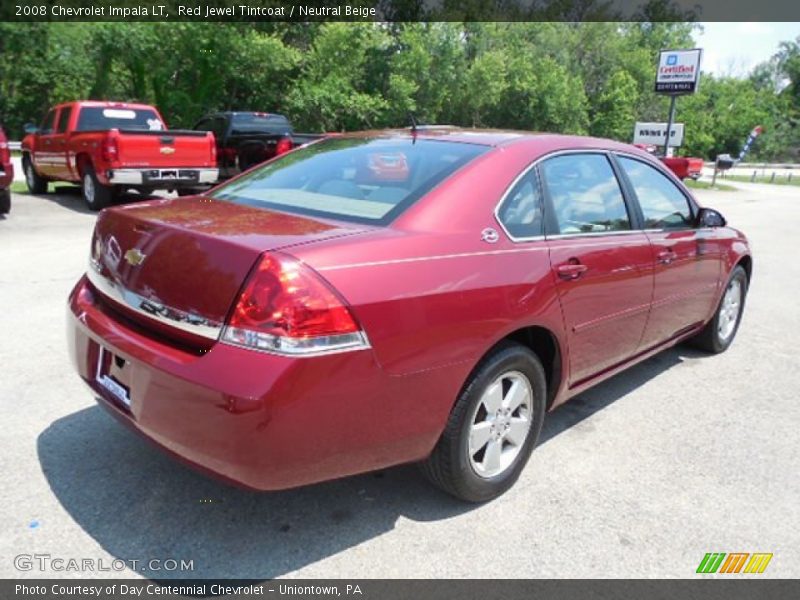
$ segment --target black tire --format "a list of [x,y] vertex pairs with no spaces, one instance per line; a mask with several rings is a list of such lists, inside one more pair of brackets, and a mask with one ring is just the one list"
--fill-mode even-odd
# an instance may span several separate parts
[[11,207],[11,193],[9,189],[0,189],[0,214],[9,214]]
[[93,211],[98,211],[112,204],[114,197],[114,191],[113,187],[104,185],[97,179],[93,165],[87,165],[83,168],[82,175],[82,184],[81,189],[83,199],[89,209]]
[[26,155],[23,159],[22,164],[27,187],[31,194],[46,194],[48,191],[48,181],[37,173],[30,158]]
[[[434,485],[459,499],[470,502],[484,502],[499,496],[512,486],[525,466],[538,439],[544,419],[546,400],[546,379],[544,370],[537,356],[527,348],[518,344],[508,342],[500,345],[481,361],[470,376],[452,410],[443,433],[431,455],[421,466],[423,472]],[[525,434],[524,442],[513,447],[518,447],[516,454],[502,471],[494,475],[480,475],[474,463],[475,458],[483,452],[484,457],[493,438],[472,453],[469,448],[470,431],[474,423],[489,422],[490,415],[484,412],[486,419],[481,418],[482,404],[485,392],[499,380],[502,390],[506,390],[506,376],[525,378],[529,385],[530,398],[528,414],[531,423]],[[506,452],[505,439],[499,439],[501,451]],[[508,418],[515,417],[513,412]]]
[[[704,351],[715,354],[721,353],[728,349],[736,336],[741,320],[745,305],[749,282],[746,271],[741,265],[737,265],[732,272],[713,317],[699,334],[689,340],[689,344]],[[738,284],[741,293],[735,320],[732,324],[732,328],[727,335],[723,335],[720,324],[727,319],[730,311],[726,311],[726,296],[731,287]]]

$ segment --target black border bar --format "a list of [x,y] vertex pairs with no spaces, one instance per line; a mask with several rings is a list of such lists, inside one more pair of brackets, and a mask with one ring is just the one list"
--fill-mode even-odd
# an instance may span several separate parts
[[404,22],[425,21],[645,21],[660,22],[707,21],[800,21],[800,3],[796,0],[307,0],[3,0],[0,4],[0,21],[19,22],[50,21],[192,21],[247,22],[372,21]]

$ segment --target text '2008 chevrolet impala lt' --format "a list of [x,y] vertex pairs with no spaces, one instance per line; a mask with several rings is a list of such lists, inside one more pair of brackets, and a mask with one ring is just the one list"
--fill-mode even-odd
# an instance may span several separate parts
[[752,268],[748,241],[716,211],[698,206],[688,190],[656,160],[629,145],[584,137],[439,128],[340,135],[300,148],[247,172],[203,196],[158,200],[107,209],[97,217],[88,271],[69,298],[69,347],[77,371],[111,413],[173,454],[206,471],[253,489],[276,490],[415,461],[436,485],[463,500],[484,501],[503,493],[517,479],[536,443],[546,412],[591,386],[668,347],[688,339],[709,352],[723,352],[732,342],[740,321]]

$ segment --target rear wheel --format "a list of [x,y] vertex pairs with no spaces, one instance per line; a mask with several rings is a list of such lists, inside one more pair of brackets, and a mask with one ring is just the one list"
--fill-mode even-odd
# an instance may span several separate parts
[[47,180],[40,176],[36,171],[30,158],[27,155],[23,160],[23,169],[28,190],[32,194],[45,194],[48,190],[48,184]]
[[108,206],[112,203],[114,194],[112,186],[107,186],[98,181],[93,166],[89,165],[84,167],[82,178],[82,194],[84,201],[89,209],[94,211],[98,211]]
[[6,214],[10,212],[11,204],[11,193],[9,189],[2,189],[0,192],[0,214]]
[[738,330],[745,302],[748,286],[748,280],[746,272],[742,266],[737,265],[732,272],[715,314],[699,335],[689,340],[691,344],[698,348],[711,353],[720,353],[725,351],[731,344]]
[[497,497],[513,485],[524,467],[538,438],[544,420],[546,389],[544,369],[535,354],[521,345],[506,342],[483,359],[471,376],[453,408],[444,431],[432,454],[422,465],[423,472],[437,486],[457,498],[471,502],[483,502]]

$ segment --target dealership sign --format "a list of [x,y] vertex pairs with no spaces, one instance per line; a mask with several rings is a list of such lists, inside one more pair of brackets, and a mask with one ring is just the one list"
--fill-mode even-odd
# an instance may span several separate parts
[[[635,125],[633,144],[664,146],[666,138],[667,123],[643,122],[637,122]],[[684,134],[684,124],[680,123],[672,123],[670,130],[669,146],[678,147],[682,145]]]
[[690,94],[696,91],[700,73],[701,49],[692,49],[690,50],[665,50],[660,53],[657,75],[655,85],[655,93],[678,95],[683,94]]

